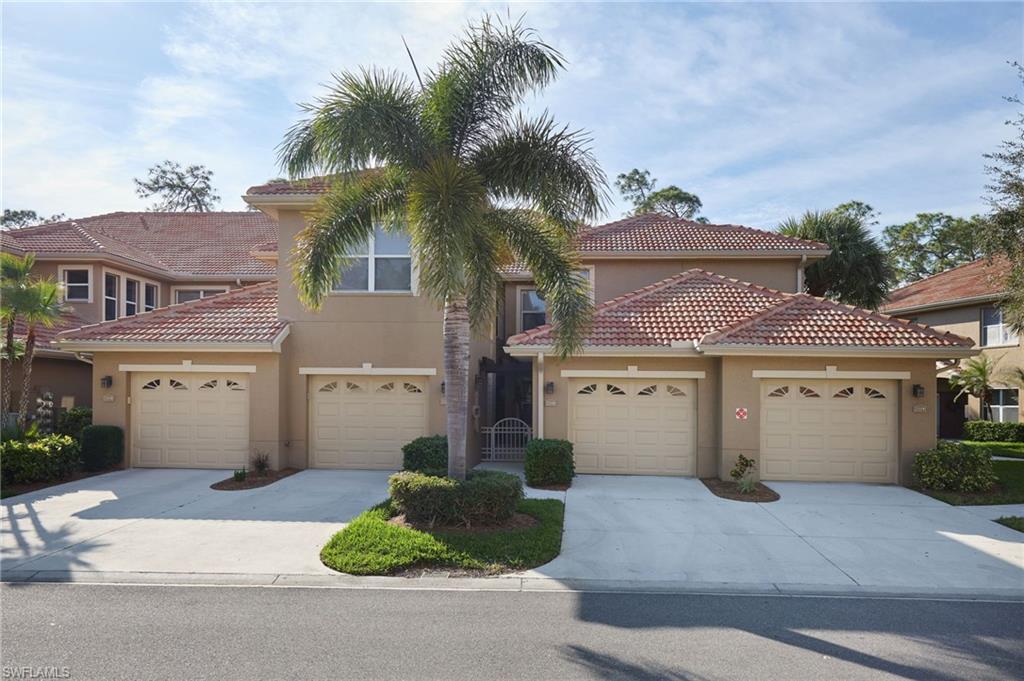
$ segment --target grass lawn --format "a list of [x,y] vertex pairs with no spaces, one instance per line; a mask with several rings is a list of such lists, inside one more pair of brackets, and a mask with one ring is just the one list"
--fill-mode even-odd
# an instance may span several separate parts
[[995,521],[1001,524],[1023,533],[1024,533],[1024,517],[1016,516],[1006,516],[998,519]]
[[981,493],[966,493],[930,490],[919,490],[928,495],[953,505],[987,505],[1024,503],[1024,462],[1008,461],[994,461],[993,465],[998,479],[997,488],[993,491]]
[[357,575],[387,575],[410,568],[446,568],[476,570],[492,573],[536,567],[554,559],[560,552],[564,511],[562,501],[547,499],[528,499],[519,502],[518,511],[534,517],[540,522],[531,528],[479,533],[419,531],[387,523],[394,513],[389,501],[374,507],[357,516],[348,526],[333,536],[321,551],[321,559],[325,565],[341,572]]
[[973,449],[986,449],[994,456],[1000,456],[1024,459],[1024,442],[991,442],[963,441],[963,444],[968,446]]

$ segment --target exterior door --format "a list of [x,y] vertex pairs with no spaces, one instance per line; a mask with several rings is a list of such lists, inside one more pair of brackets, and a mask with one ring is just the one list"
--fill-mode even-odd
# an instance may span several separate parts
[[569,418],[569,436],[574,445],[576,469],[578,473],[692,476],[695,470],[696,414],[696,384],[694,380],[575,379],[570,381]]

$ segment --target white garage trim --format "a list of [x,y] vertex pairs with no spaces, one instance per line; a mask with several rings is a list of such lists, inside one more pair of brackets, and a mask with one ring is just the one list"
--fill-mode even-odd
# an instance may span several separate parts
[[895,380],[908,380],[912,377],[910,372],[889,371],[839,371],[836,366],[828,365],[824,371],[812,370],[753,370],[752,374],[753,378],[789,378],[794,379],[805,378],[809,379],[820,378]]
[[561,377],[566,378],[627,378],[634,377],[638,378],[669,379],[673,378],[680,379],[705,379],[707,374],[703,371],[674,371],[640,370],[634,365],[629,365],[626,370],[593,370],[589,369],[567,370],[561,370]]
[[117,369],[122,372],[188,372],[221,373],[227,372],[234,373],[245,373],[252,374],[256,373],[256,365],[195,365],[189,360],[183,360],[182,364],[120,364]]
[[365,363],[360,367],[300,367],[298,371],[299,375],[367,375],[390,376],[434,376],[438,373],[436,368],[385,368],[373,367],[371,363]]

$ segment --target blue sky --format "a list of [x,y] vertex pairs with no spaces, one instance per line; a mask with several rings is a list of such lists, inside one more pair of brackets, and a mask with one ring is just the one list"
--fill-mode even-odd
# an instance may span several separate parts
[[[335,4],[7,3],[3,3],[2,206],[80,217],[114,210],[143,210],[148,203],[134,195],[132,179],[163,158],[212,168],[224,209],[241,209],[244,188],[278,175],[274,148],[297,115],[295,103],[315,96],[331,73],[370,64],[409,70],[401,39],[404,35],[421,67],[433,63],[452,36],[487,9],[520,14],[570,60],[564,77],[526,107],[592,133],[595,151],[609,178],[633,167],[648,168],[661,181],[699,194],[711,221],[771,227],[790,215],[856,198],[880,209],[883,224],[906,221],[919,211],[940,211],[965,215],[984,210],[984,154],[1008,134],[1003,124],[1013,111],[1002,98],[1020,87],[1007,63],[1024,53],[1024,7],[1021,3],[767,4]],[[617,196],[607,216],[617,218],[626,208]]]

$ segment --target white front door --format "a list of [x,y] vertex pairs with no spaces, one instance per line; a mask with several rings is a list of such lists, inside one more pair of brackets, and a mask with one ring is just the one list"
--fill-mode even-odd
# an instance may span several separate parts
[[243,374],[187,373],[161,372],[157,373],[136,373],[132,375],[131,435],[132,465],[146,467],[219,468],[239,468],[247,465],[249,457],[249,375]]
[[577,473],[693,476],[695,471],[696,413],[696,382],[692,380],[572,379],[569,388],[569,438],[573,443]]

